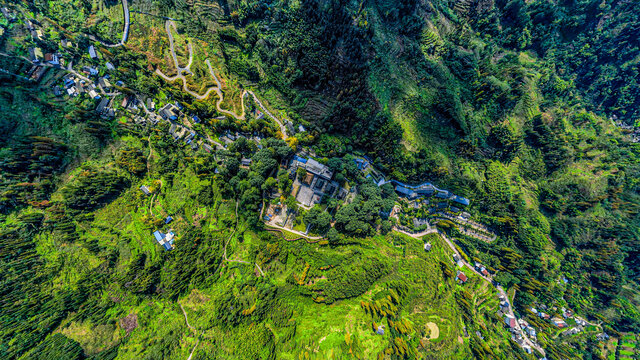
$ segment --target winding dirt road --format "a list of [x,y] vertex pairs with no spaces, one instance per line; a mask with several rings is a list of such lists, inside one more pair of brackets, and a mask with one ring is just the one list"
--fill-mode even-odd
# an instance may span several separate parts
[[177,56],[175,52],[174,39],[171,28],[177,32],[176,24],[171,20],[165,21],[165,29],[169,38],[170,52],[173,59],[174,65],[177,70],[177,75],[170,77],[164,74],[160,69],[156,69],[155,73],[168,82],[173,82],[177,80],[182,80],[183,85],[182,90],[200,101],[207,98],[212,92],[216,92],[218,99],[216,103],[216,107],[217,111],[231,116],[238,120],[246,120],[244,99],[247,94],[252,96],[255,102],[265,115],[277,123],[284,139],[288,138],[287,130],[285,125],[267,109],[265,105],[257,97],[253,91],[249,90],[243,90],[241,97],[241,103],[242,113],[238,115],[231,111],[222,109],[221,106],[224,100],[224,95],[221,89],[222,85],[215,73],[209,59],[205,60],[210,74],[216,83],[216,86],[208,88],[204,94],[199,94],[193,91],[188,88],[185,73],[193,75],[190,69],[193,62],[193,49],[190,41],[187,45],[189,53],[189,62],[185,67],[181,67],[178,62]]
[[192,74],[190,68],[192,64],[193,60],[193,54],[192,47],[190,42],[187,43],[187,46],[189,54],[189,59],[188,64],[184,67],[179,66],[176,53],[175,54],[174,40],[173,35],[170,28],[173,27],[173,29],[177,34],[177,28],[175,22],[168,19],[165,23],[165,29],[168,35],[170,44],[170,49],[175,66],[178,72],[185,71]]
[[223,113],[228,114],[239,120],[245,120],[245,112],[244,99],[246,92],[242,92],[241,101],[242,113],[238,117],[234,112],[222,109],[221,105],[224,99],[223,94],[221,90],[221,84],[219,80],[215,74],[211,65],[210,61],[208,59],[204,61],[207,64],[210,74],[214,79],[218,87],[210,88],[215,90],[218,96],[218,99],[216,103],[216,107],[219,112]]
[[242,110],[242,114],[238,115],[231,111],[225,110],[221,108],[221,105],[224,100],[224,95],[221,89],[221,84],[214,72],[209,60],[205,60],[209,70],[210,74],[218,86],[209,88],[204,94],[199,94],[189,89],[187,85],[187,80],[184,73],[193,74],[190,68],[193,62],[193,51],[191,43],[187,44],[189,55],[189,62],[185,67],[181,67],[178,62],[173,35],[171,29],[177,32],[176,24],[171,20],[167,20],[165,24],[165,29],[168,35],[170,47],[170,51],[175,67],[177,70],[177,75],[170,77],[164,74],[160,69],[156,69],[156,73],[168,82],[173,82],[179,79],[182,80],[183,86],[183,91],[199,100],[205,100],[212,92],[216,92],[218,99],[216,103],[216,109],[220,112],[231,116],[239,120],[245,120],[244,91],[241,100]]

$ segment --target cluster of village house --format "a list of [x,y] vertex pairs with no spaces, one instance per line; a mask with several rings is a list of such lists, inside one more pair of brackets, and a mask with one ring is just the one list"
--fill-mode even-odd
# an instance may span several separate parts
[[[64,66],[64,60],[60,54],[54,53],[44,53],[40,47],[28,47],[28,57],[32,64],[31,68],[26,73],[26,78],[36,81],[40,80],[47,70],[45,66]],[[32,37],[33,41],[40,40],[44,40],[44,33],[33,20],[27,19],[25,22],[24,28]],[[0,11],[10,24],[14,22],[18,19],[13,11],[6,7],[1,7]],[[0,39],[5,35],[5,28],[0,25]]]
[[[535,345],[537,337],[537,330],[524,319],[518,319],[515,317],[508,300],[504,295],[499,294],[500,308],[497,315],[504,318],[504,322],[506,326],[512,333],[512,339],[527,353],[533,353],[532,347],[528,345],[526,339],[530,339]],[[561,334],[565,336],[575,335],[584,331],[587,326],[591,325],[584,319],[574,315],[572,311],[563,307],[559,309],[562,316],[552,316],[544,312],[549,308],[545,305],[539,305],[543,311],[538,310],[534,307],[530,308],[531,313],[544,320],[548,321],[559,329],[566,329]],[[488,278],[491,276],[488,271],[480,262],[475,262],[474,267],[479,273]],[[467,280],[467,276],[460,270],[457,271],[456,279],[459,284],[464,284]],[[595,337],[599,341],[609,341],[609,334],[602,332]],[[461,258],[455,253],[453,256],[454,261],[458,267],[462,268],[464,265]],[[568,319],[573,319],[576,325],[570,328],[566,321]],[[425,243],[425,250],[431,250],[431,244]],[[557,307],[552,307],[550,310],[555,313],[559,312]],[[483,338],[480,332],[476,332],[479,338]]]
[[[537,337],[536,329],[525,320],[516,318],[507,299],[504,295],[499,294],[500,308],[498,315],[504,318],[504,323],[512,333],[512,339],[522,347],[525,352],[531,354],[533,350],[526,340],[530,339],[535,345]],[[562,307],[560,310],[562,317],[556,316],[552,317],[548,314],[533,307],[529,310],[534,314],[544,320],[548,321],[559,329],[565,329],[569,327],[565,319],[573,319],[577,325],[561,333],[566,336],[578,334],[584,330],[586,326],[590,325],[586,320],[574,315],[572,311]],[[486,278],[490,278],[490,274],[484,265],[475,261],[474,266],[475,270]],[[456,281],[461,285],[467,282],[468,278],[466,274],[461,270],[457,270],[456,277]],[[454,252],[453,257],[454,263],[460,268],[464,268],[464,263],[458,254]],[[598,334],[598,340],[602,341],[606,341],[609,337],[606,333]],[[429,251],[431,248],[431,243],[424,243],[425,250]],[[540,308],[546,311],[547,306],[541,304]],[[550,311],[557,312],[557,308],[553,307]],[[476,334],[482,339],[481,333]]]
[[[344,188],[337,181],[333,180],[334,173],[328,166],[321,163],[302,150],[283,164],[289,170],[290,178],[294,180],[291,194],[296,200],[298,204],[307,209],[321,202],[324,197],[335,198],[342,201],[348,201],[355,193],[355,188]],[[441,201],[437,205],[429,209],[430,213],[442,212],[447,210],[453,213],[461,213],[460,207],[469,206],[469,200],[463,197],[454,194],[447,190],[440,189],[428,182],[418,185],[410,185],[394,180],[386,180],[382,174],[372,166],[371,161],[366,157],[355,157],[354,161],[358,169],[366,173],[366,177],[379,186],[389,183],[393,185],[399,196],[407,199],[417,206],[421,204],[429,204],[427,198],[433,196]],[[272,222],[276,225],[286,227],[291,227],[292,223],[288,213],[281,213],[279,205],[265,214],[265,221]],[[414,226],[417,227],[428,224],[428,219],[413,219]],[[394,207],[392,211],[380,214],[397,218],[398,207]],[[463,211],[459,216],[463,219],[467,219],[470,215]],[[299,169],[304,169],[303,176],[297,176]],[[449,202],[458,205],[449,207]]]
[[[210,154],[213,150],[210,141],[205,139],[187,125],[191,123],[200,123],[201,121],[198,116],[185,114],[183,106],[178,102],[172,103],[168,103],[156,111],[155,104],[148,98],[146,104],[147,113],[145,117],[135,115],[134,119],[139,123],[146,122],[154,125],[163,120],[171,123],[168,132],[175,141],[182,140],[185,146],[189,146],[191,149],[196,150],[200,147]],[[256,143],[258,148],[261,148],[260,142],[262,138],[259,134],[255,133],[251,134],[234,133],[227,131],[220,138],[221,143],[214,143],[218,149],[224,149],[239,138],[243,138]],[[173,229],[164,234],[161,230],[154,231],[155,240],[167,251],[176,248],[173,244],[174,236]],[[146,195],[151,195],[152,193],[148,186],[144,185],[139,188]],[[251,164],[251,159],[243,158],[241,163],[244,168]],[[173,220],[169,215],[165,221],[166,226]],[[132,97],[134,101],[137,101],[137,97]],[[261,113],[259,111],[256,114],[258,117]],[[177,122],[181,120],[184,124]]]
[[[101,69],[94,66],[84,66],[79,70],[84,76],[72,73],[64,76],[62,86],[68,96],[75,97],[85,94],[91,99],[98,101],[95,111],[99,115],[104,118],[114,118],[116,115],[116,108],[115,97],[121,93],[115,89],[126,86],[123,82],[119,80],[115,82],[115,88],[111,82],[111,78],[109,74],[105,74],[101,76]],[[123,99],[119,106],[124,110],[128,110],[134,113],[138,111],[138,100],[136,95],[127,94]],[[96,60],[100,58],[94,46],[90,45],[87,50],[90,58]],[[111,71],[115,70],[114,65],[109,62],[104,62],[104,67],[107,71]],[[61,96],[62,94],[60,87],[54,86],[53,91],[56,96]]]
[[[115,113],[110,103],[110,99],[106,95],[112,88],[108,75],[99,76],[100,70],[94,66],[83,66],[80,71],[85,77],[69,68],[70,73],[63,77],[62,84],[53,86],[52,90],[55,96],[67,95],[73,97],[85,94],[92,99],[101,100],[96,110],[100,115],[114,117]],[[26,73],[27,77],[36,82],[40,80],[49,67],[63,68],[67,65],[63,54],[58,52],[44,53],[41,47],[37,46],[28,47],[28,59],[32,65]],[[35,20],[26,19],[23,26],[31,35],[34,42],[45,41],[44,32]],[[66,38],[61,38],[60,43],[60,49],[71,49],[77,47],[72,41]],[[99,54],[93,45],[87,47],[87,53],[92,60],[99,60]],[[1,8],[3,15],[12,21],[16,20],[14,15],[7,7]],[[115,70],[114,66],[106,61],[105,66],[107,70]],[[115,85],[122,86],[120,81]]]
[[[301,151],[285,164],[290,170],[290,176],[294,180],[292,194],[300,205],[308,208],[318,203],[326,196],[344,200],[355,190],[348,190],[333,179],[333,172],[323,164]],[[176,140],[184,139],[185,144],[190,146],[195,150],[201,145],[206,152],[214,150],[209,142],[200,139],[196,132],[177,122],[181,117],[185,123],[199,123],[200,119],[196,116],[189,117],[182,113],[182,106],[178,103],[168,103],[156,112],[156,105],[150,97],[144,102],[139,100],[138,95],[126,95],[120,105],[122,109],[130,111],[137,123],[148,122],[155,125],[161,120],[171,122],[169,133]],[[430,212],[441,211],[447,208],[453,213],[461,212],[460,208],[469,205],[469,200],[437,187],[427,182],[419,185],[408,185],[396,180],[385,180],[384,176],[372,167],[370,160],[365,157],[357,157],[354,161],[360,171],[368,171],[367,177],[380,186],[391,182],[396,192],[416,206],[423,203],[430,203],[425,198],[433,196],[440,200]],[[63,77],[63,87],[67,95],[73,97],[85,94],[94,100],[100,100],[95,111],[103,117],[114,117],[116,113],[113,101],[108,95],[115,96],[117,92],[109,94],[113,87],[109,75],[99,76],[101,70],[92,66],[85,66],[81,70],[91,81],[74,74],[69,74]],[[501,313],[504,317],[505,324],[512,330],[514,338],[526,352],[531,353],[531,347],[524,342],[523,334],[517,330],[516,322],[530,338],[536,339],[536,330],[524,320],[513,317],[508,300],[501,295],[500,300]],[[31,47],[28,52],[33,66],[28,73],[31,79],[38,81],[46,69],[45,66],[63,67],[65,63],[63,56],[57,53],[43,53],[39,47]],[[564,320],[574,316],[569,310],[562,309],[563,319],[557,316],[552,318],[547,314],[532,307],[532,312],[561,329],[569,327]],[[157,229],[153,234],[155,240],[167,251],[174,249],[174,232],[170,228],[166,233]],[[261,138],[256,134],[248,135],[228,132],[219,139],[225,144],[216,144],[224,148],[240,137],[244,137],[259,143]],[[575,317],[576,326],[564,331],[566,335],[580,333],[587,324],[585,320]],[[42,30],[37,28],[32,21],[26,20],[26,27],[35,39],[42,40],[43,34]],[[463,271],[457,270],[456,279],[461,285],[469,280]],[[99,55],[93,45],[87,49],[89,57],[94,60],[99,59]],[[487,278],[489,274],[484,266],[476,262],[475,269]],[[1,13],[12,22],[16,17],[4,6]],[[74,46],[72,42],[66,39],[61,39],[61,48],[70,48]],[[414,219],[414,226],[418,227],[424,224],[425,219]],[[304,169],[306,174],[301,178],[296,176],[298,167]],[[454,261],[459,267],[463,266],[462,260],[454,253]],[[53,91],[56,96],[63,96],[60,87],[54,86]],[[143,185],[140,189],[146,196],[151,194],[149,188]],[[242,167],[251,165],[251,159],[242,158]],[[140,105],[145,109],[145,117],[137,115]],[[104,66],[108,70],[116,70],[111,63],[105,62]],[[459,217],[464,220],[469,218],[469,214],[463,211]],[[609,336],[605,333],[598,335],[600,340],[605,341]],[[164,221],[167,226],[173,221],[169,215]],[[258,110],[255,115],[259,119],[265,115]],[[424,247],[428,252],[431,248],[431,244],[427,242]],[[117,81],[115,86],[124,87],[122,81]],[[294,131],[291,123],[287,122],[290,132]],[[636,131],[633,137],[640,139],[640,134]],[[384,328],[378,328],[377,333],[384,333]],[[272,215],[267,215],[265,220],[270,221]],[[0,37],[5,29],[0,26]],[[457,204],[449,207],[447,201]],[[299,131],[305,131],[301,124]]]
[[[101,117],[112,118],[116,116],[116,105],[114,101],[115,96],[121,94],[115,88],[124,87],[124,83],[116,80],[114,88],[111,82],[110,75],[105,73],[116,70],[114,65],[106,61],[100,66],[84,66],[76,72],[69,65],[67,69],[69,73],[62,78],[61,84],[56,84],[52,87],[52,91],[55,96],[67,95],[71,97],[86,96],[97,101],[96,111]],[[44,53],[39,46],[28,47],[28,59],[32,65],[26,73],[28,78],[37,82],[41,79],[48,68],[63,68],[67,65],[63,54],[58,52]],[[35,43],[46,39],[43,31],[35,20],[27,19],[24,23],[24,27],[31,35]],[[123,110],[129,110],[133,113],[137,112],[139,104],[137,95],[126,95],[119,105]],[[85,51],[91,60],[100,61],[101,55],[94,46],[90,44]],[[78,47],[72,41],[63,37],[60,41],[60,49],[72,49]],[[16,20],[15,16],[7,7],[1,8],[3,15],[12,21]],[[151,121],[157,121],[152,116]],[[138,116],[136,120],[140,120]]]
[[[551,322],[555,326],[560,329],[568,329],[563,332],[564,335],[573,335],[584,331],[584,328],[589,325],[586,320],[576,316],[574,318],[574,313],[570,310],[563,307],[560,310],[562,317],[558,316],[550,317],[552,316],[544,312],[548,310],[546,305],[540,305],[540,307],[543,311],[539,311],[534,307],[530,308],[531,312],[540,318]],[[568,319],[572,319],[576,322],[576,326],[570,328],[566,321]],[[556,312],[559,310],[556,307],[552,307],[550,311]]]
[[525,336],[535,342],[537,337],[536,329],[528,324],[527,320],[521,319],[516,319],[514,316],[507,298],[503,294],[499,295],[500,305],[500,309],[497,314],[500,316],[504,316],[504,323],[512,333],[512,339],[522,347],[524,351],[530,354],[533,352],[532,348],[525,342]]
[[[565,336],[574,335],[583,331],[589,324],[586,320],[574,315],[572,311],[563,307],[559,309],[562,317],[558,315],[552,316],[544,312],[548,309],[546,305],[539,305],[545,311],[539,310],[534,307],[530,308],[531,313],[544,320],[548,321],[558,329],[567,329],[561,333]],[[498,314],[504,317],[505,324],[514,334],[514,340],[520,344],[526,352],[531,353],[531,347],[525,344],[524,340],[518,329],[518,326],[531,339],[535,340],[537,336],[536,329],[524,319],[516,319],[513,315],[507,298],[500,294],[500,309]],[[605,333],[598,334],[598,339],[604,341],[610,337]],[[576,325],[570,328],[566,321],[568,319],[573,319]],[[550,310],[555,313],[559,311],[556,307],[552,307]]]

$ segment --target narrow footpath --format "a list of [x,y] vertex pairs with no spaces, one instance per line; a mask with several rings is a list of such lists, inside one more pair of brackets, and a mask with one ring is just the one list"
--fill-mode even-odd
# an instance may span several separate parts
[[[225,244],[223,254],[223,259],[228,262],[233,262],[240,263],[248,265],[250,265],[253,263],[247,261],[241,260],[229,259],[227,255],[227,249],[228,245],[235,234],[236,234],[238,226],[238,209],[239,203],[240,202],[236,201],[235,214],[236,219],[236,223],[232,232]],[[256,262],[255,265],[263,277],[265,274],[261,268]]]
[[182,304],[179,304],[185,318],[185,321],[188,328],[193,331],[195,336],[196,336],[197,340],[195,345],[191,351],[189,356],[188,356],[187,360],[191,360],[194,353],[199,343],[199,338],[197,338],[198,334],[197,330],[189,324],[187,314]]

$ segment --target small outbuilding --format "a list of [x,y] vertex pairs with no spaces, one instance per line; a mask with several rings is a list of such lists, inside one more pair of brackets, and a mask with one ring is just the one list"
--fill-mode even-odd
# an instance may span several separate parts
[[97,53],[94,46],[92,45],[90,45],[88,49],[89,54],[92,60],[93,59],[97,59],[98,57]]
[[507,315],[504,320],[506,325],[511,329],[514,329],[516,326],[516,320],[513,316]]
[[457,278],[459,283],[462,284],[467,282],[468,278],[462,271],[459,271],[456,278]]
[[166,252],[167,251],[172,250],[174,247],[173,242],[174,236],[175,236],[171,229],[169,232],[165,234],[160,231],[155,231],[153,234],[157,242],[161,245],[162,245]]

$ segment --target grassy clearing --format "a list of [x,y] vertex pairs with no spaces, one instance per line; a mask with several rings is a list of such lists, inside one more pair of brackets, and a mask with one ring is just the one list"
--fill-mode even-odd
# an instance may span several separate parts
[[63,326],[61,326],[60,332],[66,336],[80,343],[82,347],[86,350],[87,354],[96,354],[117,344],[121,339],[122,334],[117,325],[111,324],[94,324],[89,321],[81,322],[73,322]]

